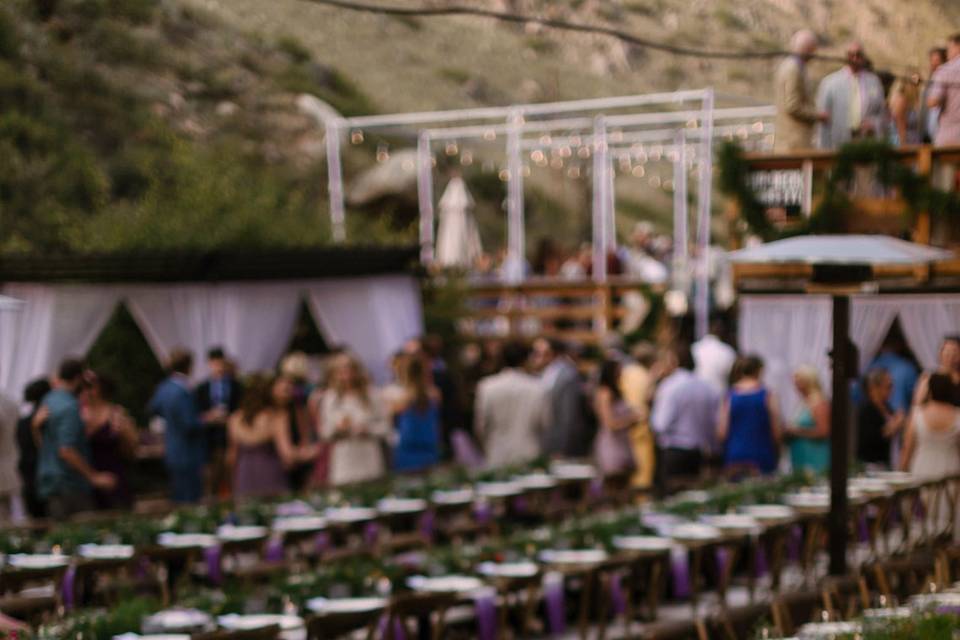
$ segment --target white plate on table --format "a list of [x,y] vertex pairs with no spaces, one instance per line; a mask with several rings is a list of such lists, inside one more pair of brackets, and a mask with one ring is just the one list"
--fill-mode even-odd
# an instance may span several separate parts
[[501,563],[491,562],[484,562],[478,565],[476,569],[477,573],[486,577],[507,578],[527,578],[535,576],[539,573],[539,567],[535,563],[527,561],[520,562],[505,562]]
[[480,579],[474,576],[460,575],[435,576],[434,577],[420,576],[411,576],[407,582],[410,587],[417,591],[436,593],[447,593],[466,594],[483,588],[484,584]]
[[384,598],[372,597],[342,598],[329,599],[321,597],[316,597],[307,601],[306,608],[316,615],[376,612],[386,608],[387,602]]
[[808,623],[800,627],[797,636],[802,640],[814,640],[832,638],[839,635],[855,634],[861,632],[861,627],[860,623],[852,622],[820,622],[818,623]]
[[159,545],[167,548],[206,548],[215,546],[219,543],[218,536],[211,534],[163,532],[157,536],[157,541]]
[[656,536],[632,535],[618,536],[613,538],[612,543],[615,548],[624,551],[646,551],[657,552],[670,550],[672,546],[672,541],[668,538]]
[[272,524],[272,529],[277,532],[284,533],[323,531],[327,526],[327,520],[321,516],[289,516],[275,519]]
[[13,554],[6,557],[6,565],[17,569],[34,570],[53,569],[65,567],[69,564],[70,560],[69,556],[61,554]]
[[553,488],[558,485],[557,479],[552,475],[544,473],[533,473],[514,477],[513,481],[518,483],[521,487],[527,490],[544,490]]
[[431,501],[439,505],[464,505],[469,504],[474,500],[475,496],[473,489],[459,489],[455,490],[436,490],[431,495]]
[[191,640],[191,636],[188,634],[155,634],[143,635],[135,633],[127,633],[113,636],[112,640]]
[[310,516],[314,514],[315,510],[308,502],[301,500],[294,500],[275,505],[274,512],[276,517],[281,518],[301,516]]
[[935,593],[931,594],[920,594],[910,597],[908,601],[911,607],[918,610],[939,607],[956,607],[960,608],[960,593]]
[[404,498],[388,497],[378,501],[376,507],[377,511],[384,514],[410,514],[423,512],[428,508],[428,504],[426,500],[414,498]]
[[876,478],[885,482],[894,488],[908,488],[917,485],[920,480],[911,473],[902,471],[879,471],[870,473],[870,477]]
[[796,511],[789,506],[776,504],[759,504],[757,505],[748,505],[741,507],[741,511],[746,514],[761,522],[768,523],[779,523],[788,522],[796,518]]
[[806,492],[804,493],[788,494],[784,496],[784,501],[790,506],[797,510],[810,512],[808,511],[824,512],[828,511],[830,506],[830,494],[819,492]]
[[597,564],[603,562],[608,559],[608,555],[605,551],[597,549],[548,549],[541,551],[538,555],[540,561],[548,564],[569,565],[584,565]]
[[519,495],[523,492],[523,488],[519,483],[512,481],[503,481],[499,482],[485,482],[476,484],[476,491],[481,496],[491,498],[505,498]]
[[189,631],[205,629],[212,625],[213,619],[210,614],[194,609],[170,609],[155,613],[145,618],[142,625],[144,633],[160,633],[174,631]]
[[698,523],[685,523],[674,526],[670,531],[670,537],[676,541],[685,542],[707,542],[722,539],[722,533],[720,529],[710,525]]
[[678,493],[671,497],[670,502],[677,503],[684,503],[705,504],[709,503],[711,499],[711,495],[709,492],[701,490],[689,490]]
[[592,465],[583,463],[556,462],[550,465],[550,472],[554,477],[565,480],[592,480],[597,474],[596,469]]
[[873,497],[889,495],[892,491],[892,485],[884,480],[878,478],[864,477],[857,477],[849,480],[849,486],[861,492],[866,496]]
[[329,522],[341,524],[349,524],[370,521],[376,519],[377,513],[375,509],[363,507],[332,507],[324,510],[324,515]]
[[762,528],[759,522],[752,516],[745,514],[734,514],[709,515],[702,516],[701,519],[705,524],[715,527],[723,532],[751,532],[756,531]]
[[249,526],[223,525],[217,528],[216,537],[223,542],[244,542],[267,538],[269,532],[266,526]]
[[294,615],[254,614],[249,615],[227,614],[218,617],[217,621],[220,627],[233,631],[259,629],[270,626],[276,625],[283,631],[290,631],[305,628],[304,618]]
[[82,544],[77,549],[77,554],[82,558],[100,560],[128,560],[134,556],[135,550],[132,545],[111,545],[89,544]]
[[887,608],[867,609],[862,612],[862,617],[866,620],[878,620],[901,619],[909,618],[913,615],[913,611],[907,607],[897,607],[893,608]]

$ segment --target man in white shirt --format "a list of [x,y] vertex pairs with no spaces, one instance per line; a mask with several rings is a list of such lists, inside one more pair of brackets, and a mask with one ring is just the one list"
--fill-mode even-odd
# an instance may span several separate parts
[[487,468],[494,468],[522,464],[532,461],[541,455],[543,436],[550,424],[550,406],[547,389],[540,380],[523,370],[527,361],[528,351],[522,344],[511,342],[504,346],[502,354],[505,369],[481,380],[477,387],[475,406],[475,434],[484,449]]
[[839,70],[825,77],[818,88],[816,103],[818,110],[829,115],[829,120],[818,127],[818,146],[822,149],[836,149],[855,138],[885,138],[884,122],[886,115],[886,102],[882,84],[877,75],[867,69],[867,60],[862,44],[855,41],[848,45],[846,54],[847,64]]
[[725,393],[729,385],[729,377],[736,358],[736,351],[728,344],[718,337],[724,333],[722,324],[719,320],[715,320],[711,323],[710,332],[692,345],[692,352],[695,364],[695,373],[698,377],[707,382],[721,394]]

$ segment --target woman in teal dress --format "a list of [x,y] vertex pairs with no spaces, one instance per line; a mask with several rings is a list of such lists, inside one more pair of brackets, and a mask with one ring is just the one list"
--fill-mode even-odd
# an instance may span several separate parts
[[795,471],[810,471],[816,473],[825,473],[830,467],[830,403],[824,395],[817,370],[810,366],[801,366],[794,372],[794,384],[803,401],[802,406],[791,426],[785,429],[785,434],[789,439],[789,444],[792,466]]

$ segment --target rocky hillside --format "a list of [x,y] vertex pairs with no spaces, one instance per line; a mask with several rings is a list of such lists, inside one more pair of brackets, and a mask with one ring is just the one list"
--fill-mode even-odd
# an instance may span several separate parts
[[[297,106],[300,95],[315,95],[344,115],[576,98],[712,85],[722,91],[766,100],[772,62],[682,58],[627,45],[609,38],[512,25],[471,17],[404,19],[344,11],[298,0],[6,0],[0,12],[0,251],[323,243],[328,239],[322,129]],[[927,47],[960,27],[960,2],[944,0],[872,0],[474,0],[494,8],[615,26],[648,37],[684,45],[738,49],[780,49],[793,30],[804,25],[817,29],[834,53],[851,37],[861,37],[878,66],[901,72],[911,65],[922,66]],[[552,224],[571,240],[584,235],[585,186],[566,179],[531,180],[528,195],[532,226]],[[414,239],[410,195],[365,202],[350,218],[354,239]],[[481,223],[486,237],[496,240],[503,228],[496,171],[477,167],[469,179],[481,202]],[[655,191],[621,198],[623,217],[658,217],[668,208],[669,195]],[[345,171],[351,180],[373,163],[379,141],[368,140],[350,150]],[[379,0],[407,5],[442,4],[445,0]],[[827,72],[830,65],[820,64],[814,74]]]

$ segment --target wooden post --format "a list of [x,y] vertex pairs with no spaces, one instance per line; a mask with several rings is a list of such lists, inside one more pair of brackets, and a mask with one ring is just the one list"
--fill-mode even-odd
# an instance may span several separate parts
[[[913,238],[914,242],[925,244],[930,244],[931,228],[931,223],[930,214],[927,210],[917,214]],[[932,172],[933,164],[931,145],[924,145],[918,149],[916,170],[919,175],[930,177]]]
[[846,575],[846,556],[848,537],[848,500],[847,489],[849,454],[849,333],[850,297],[846,294],[836,294],[832,296],[833,306],[832,387],[830,444],[831,448],[830,477],[830,510],[828,516],[829,548],[829,574],[837,576]]

